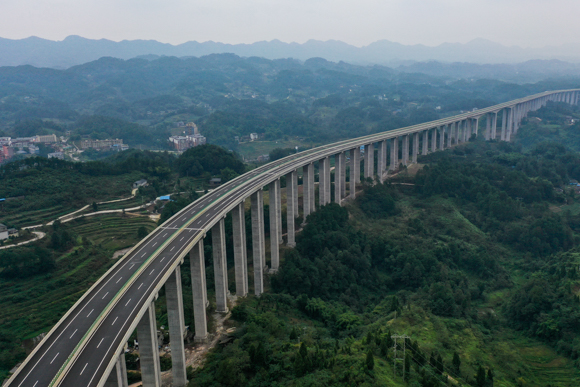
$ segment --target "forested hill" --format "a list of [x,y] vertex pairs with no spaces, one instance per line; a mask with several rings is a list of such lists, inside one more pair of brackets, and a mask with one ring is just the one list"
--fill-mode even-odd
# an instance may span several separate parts
[[[421,169],[416,173],[405,170],[385,184],[367,184],[359,198],[343,207],[331,203],[308,217],[295,247],[285,252],[279,273],[271,277],[271,290],[258,298],[243,299],[231,312],[238,328],[227,341],[213,352],[204,367],[191,375],[190,386],[447,386],[577,386],[579,382],[580,330],[580,205],[575,189],[568,185],[569,179],[580,179],[580,155],[555,144],[544,144],[524,153],[518,145],[477,141],[419,158]],[[398,334],[397,357],[402,359],[394,369],[394,339]],[[404,356],[401,337],[407,335]]]
[[0,67],[0,134],[14,137],[50,133],[65,136],[69,130],[72,140],[88,137],[98,139],[121,137],[132,147],[168,148],[167,137],[171,134],[182,134],[184,129],[177,126],[179,122],[195,121],[209,142],[235,150],[239,147],[236,139],[257,132],[262,140],[296,140],[304,144],[320,143],[392,129],[495,104],[546,90],[580,87],[580,80],[573,78],[544,79],[538,82],[518,84],[480,78],[494,75],[481,67],[481,76],[472,78],[469,72],[453,67],[448,74],[438,66],[409,67],[400,71],[382,66],[358,66],[316,58],[302,62],[290,59],[269,60],[255,57],[243,58],[229,53],[188,58],[164,57],[152,60],[104,58],[64,70],[37,68],[30,66]]

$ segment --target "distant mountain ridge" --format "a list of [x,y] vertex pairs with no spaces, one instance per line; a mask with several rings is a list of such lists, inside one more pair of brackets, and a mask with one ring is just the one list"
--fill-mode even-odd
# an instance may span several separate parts
[[292,58],[304,61],[317,56],[333,62],[343,61],[356,64],[398,65],[407,62],[421,61],[464,62],[484,64],[515,63],[538,59],[547,60],[559,60],[571,62],[580,62],[580,45],[566,45],[535,49],[516,47],[509,47],[484,39],[476,39],[467,43],[446,43],[433,47],[422,45],[405,45],[385,40],[381,40],[360,48],[337,40],[322,41],[310,40],[302,44],[282,42],[278,40],[256,42],[251,44],[228,44],[210,41],[204,42],[191,41],[177,45],[173,45],[152,40],[125,40],[118,42],[105,39],[94,40],[76,36],[70,36],[61,41],[53,41],[36,37],[31,37],[17,40],[0,38],[0,66],[32,65],[36,67],[65,68],[85,63],[104,57],[113,57],[123,59],[129,59],[140,56],[145,57],[150,55],[183,57],[188,56],[201,56],[220,53],[231,53],[245,57],[257,56],[269,59]]

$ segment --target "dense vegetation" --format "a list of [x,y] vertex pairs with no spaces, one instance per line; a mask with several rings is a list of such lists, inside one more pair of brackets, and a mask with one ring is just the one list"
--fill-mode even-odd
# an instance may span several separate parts
[[[486,386],[496,383],[507,386],[541,385],[576,386],[580,351],[579,273],[580,215],[573,190],[568,187],[569,178],[577,178],[580,155],[555,144],[542,144],[525,154],[518,145],[476,142],[422,158],[428,164],[414,176],[399,176],[415,186],[392,184],[369,185],[355,203],[342,208],[332,203],[310,216],[293,249],[286,250],[280,272],[271,278],[271,293],[241,301],[231,312],[238,324],[233,343],[214,351],[205,367],[195,374],[190,386],[351,385],[402,385],[400,362],[397,378],[393,373],[392,334],[408,334],[405,382],[414,386],[445,386],[448,375],[463,385]],[[557,374],[529,366],[542,361],[526,355],[524,340],[541,352],[542,342],[560,354],[560,367]]]
[[47,133],[65,135],[70,130],[73,141],[85,137],[97,139],[119,137],[133,147],[140,146],[158,149],[168,149],[167,135],[183,133],[184,128],[175,126],[179,122],[195,121],[209,142],[237,150],[239,145],[235,138],[257,133],[261,135],[261,141],[290,139],[317,143],[393,129],[434,119],[463,111],[484,107],[546,90],[578,87],[578,78],[546,79],[533,84],[516,84],[486,79],[468,80],[438,75],[431,64],[425,64],[407,72],[380,66],[358,66],[315,58],[302,62],[290,59],[268,60],[257,58],[242,58],[229,53],[195,58],[169,58],[124,60],[105,58],[64,70],[40,69],[29,66],[0,68],[0,135],[24,136]]

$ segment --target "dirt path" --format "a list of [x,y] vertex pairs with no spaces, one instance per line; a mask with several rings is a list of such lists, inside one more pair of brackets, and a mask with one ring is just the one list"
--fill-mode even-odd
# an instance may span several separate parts
[[38,231],[32,231],[36,236],[35,238],[25,241],[12,245],[11,245],[0,247],[0,249],[6,249],[23,245],[31,243],[40,239],[44,238],[46,234],[42,232]]

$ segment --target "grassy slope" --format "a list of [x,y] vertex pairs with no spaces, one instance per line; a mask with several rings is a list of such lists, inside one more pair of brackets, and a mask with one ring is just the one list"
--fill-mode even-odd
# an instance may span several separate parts
[[[409,335],[429,352],[436,349],[444,354],[444,362],[451,363],[453,351],[457,351],[463,359],[462,374],[475,375],[478,364],[487,364],[493,368],[496,376],[496,386],[517,386],[512,381],[519,380],[523,385],[538,386],[545,386],[549,384],[561,386],[576,386],[580,381],[580,372],[570,360],[557,354],[553,349],[536,340],[526,338],[522,333],[500,327],[493,320],[501,318],[502,301],[508,297],[510,289],[503,289],[487,296],[487,301],[478,306],[478,314],[491,313],[497,318],[492,319],[493,334],[487,329],[474,325],[463,319],[441,318],[424,312],[420,307],[403,313],[403,317],[394,321],[392,315],[379,317],[373,326],[390,326],[393,332]],[[392,238],[415,238],[404,226],[406,220],[418,216],[428,229],[438,229],[437,237],[444,241],[460,238],[462,242],[474,246],[485,246],[503,258],[506,268],[512,267],[514,257],[512,252],[489,240],[483,232],[463,216],[457,207],[449,200],[440,198],[420,202],[411,197],[405,197],[398,203],[402,210],[400,215],[393,218],[377,220],[368,219],[356,206],[350,206],[351,220],[356,222],[357,226],[370,235],[382,234]],[[381,304],[374,311],[380,315]],[[418,243],[424,243],[424,239],[416,238]],[[427,242],[436,243],[435,239]]]

